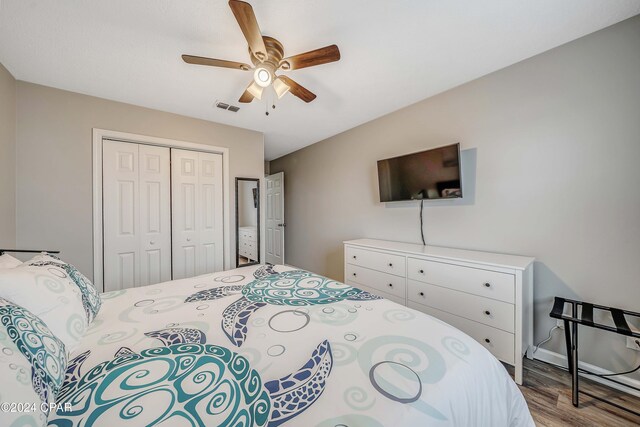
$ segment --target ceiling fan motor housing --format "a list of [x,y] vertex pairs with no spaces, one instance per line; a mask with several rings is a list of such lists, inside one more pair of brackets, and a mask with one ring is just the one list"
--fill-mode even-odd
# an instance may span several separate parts
[[267,36],[263,36],[263,40],[267,51],[267,58],[263,61],[260,60],[249,47],[248,49],[252,63],[257,67],[262,66],[272,73],[272,79],[275,79],[275,72],[280,66],[280,64],[284,56],[284,46],[277,39]]

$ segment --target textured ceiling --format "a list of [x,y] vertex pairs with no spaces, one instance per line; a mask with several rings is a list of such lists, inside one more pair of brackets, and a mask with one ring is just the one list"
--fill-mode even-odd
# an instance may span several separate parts
[[0,60],[17,79],[260,131],[265,133],[266,158],[272,159],[331,136],[365,122],[640,13],[640,0],[397,0],[326,0],[322,1],[278,0],[251,1],[264,34],[281,40],[288,56],[334,43],[340,47],[342,58],[339,62],[286,73],[319,96],[309,105],[287,94],[267,118],[265,114],[266,101],[255,101],[234,114],[213,107],[215,100],[235,103],[252,77],[249,72],[187,65],[179,57],[183,53],[249,62],[246,44],[226,1],[214,0],[0,0]]

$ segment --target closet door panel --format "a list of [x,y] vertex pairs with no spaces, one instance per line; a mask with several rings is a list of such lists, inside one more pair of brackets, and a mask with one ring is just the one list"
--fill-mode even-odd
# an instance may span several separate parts
[[171,149],[172,189],[173,279],[179,279],[223,270],[223,240],[222,217],[223,212],[222,179],[222,156],[218,154],[205,153],[186,150]]
[[148,285],[171,280],[171,217],[170,182],[170,148],[163,147],[139,145],[140,223],[140,248],[141,252],[140,261],[140,286]]
[[223,210],[222,173],[222,156],[218,154],[206,153],[198,153],[200,166],[199,178],[201,219],[199,223],[199,234],[200,238],[198,274],[205,274],[223,270],[223,237],[222,218]]
[[140,284],[139,251],[138,243],[140,232],[138,211],[139,207],[139,172],[138,168],[139,150],[138,145],[112,141],[103,141],[103,209],[104,245],[104,291],[111,291],[137,286]]
[[172,212],[172,232],[173,238],[172,247],[173,279],[178,279],[195,276],[197,272],[197,256],[198,236],[197,229],[199,208],[198,203],[198,153],[193,151],[175,149],[171,149]]

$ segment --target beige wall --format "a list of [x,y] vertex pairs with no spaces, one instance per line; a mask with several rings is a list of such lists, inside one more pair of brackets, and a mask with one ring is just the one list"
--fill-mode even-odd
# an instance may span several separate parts
[[[465,204],[437,203],[424,209],[426,239],[429,244],[535,256],[535,340],[542,340],[555,322],[548,318],[553,295],[581,298],[640,312],[640,19],[636,17],[368,123],[271,162],[271,174],[284,170],[286,182],[286,262],[338,279],[343,279],[343,240],[366,237],[419,243],[418,205],[414,203],[383,204],[378,202],[376,160],[460,141],[473,176],[464,177],[476,190]],[[582,330],[581,359],[611,370],[627,369],[640,362],[640,353],[625,349],[625,337],[595,332]],[[564,353],[563,332],[557,331],[547,349]]]
[[0,63],[0,248],[15,248],[16,242],[16,197],[15,190],[16,186],[15,176],[16,172],[15,168],[16,120],[16,81],[4,66]]
[[[230,169],[229,191],[231,203],[231,225],[235,226],[234,183],[236,176],[262,178],[264,168],[264,145],[261,133],[83,95],[23,82],[17,82],[17,240],[20,247],[60,249],[64,259],[74,264],[84,273],[91,277],[93,272],[92,247],[92,127],[225,147],[229,147]],[[231,233],[232,252],[231,259],[235,259],[235,234]]]

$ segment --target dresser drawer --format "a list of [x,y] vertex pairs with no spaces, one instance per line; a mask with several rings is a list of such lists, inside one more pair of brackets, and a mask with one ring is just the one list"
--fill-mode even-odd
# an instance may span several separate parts
[[512,333],[515,331],[515,305],[458,291],[416,281],[408,280],[408,300],[412,301],[456,315],[493,327]]
[[515,276],[510,274],[443,263],[413,258],[408,258],[408,278],[414,280],[428,283],[469,293],[506,302],[513,304],[515,300]]
[[242,239],[250,241],[256,241],[256,232],[252,230],[242,230],[241,228],[238,235],[240,239]]
[[347,246],[345,249],[346,263],[388,273],[404,277],[406,274],[406,264],[405,257],[401,256],[354,247]]
[[351,280],[345,280],[345,283],[350,286],[366,291],[384,298],[388,300],[402,305],[406,305],[406,302],[404,296],[400,297],[386,292],[380,291],[374,288],[355,282]]
[[511,364],[515,362],[514,352],[515,338],[513,334],[488,326],[442,311],[413,302],[409,302],[409,307],[425,313],[441,320],[462,331],[477,341],[490,351],[496,358],[506,363]]
[[354,265],[347,264],[345,270],[346,274],[346,278],[356,283],[402,298],[404,300],[406,292],[405,278],[390,274],[377,271]]

